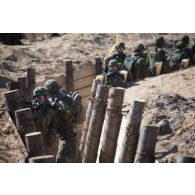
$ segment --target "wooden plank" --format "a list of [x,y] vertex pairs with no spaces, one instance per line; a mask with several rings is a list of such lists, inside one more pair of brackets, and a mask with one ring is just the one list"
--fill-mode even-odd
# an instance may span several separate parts
[[90,76],[74,81],[74,85],[75,89],[76,90],[89,86],[91,86],[93,81],[94,78],[95,80],[96,76],[95,74]]
[[78,71],[75,71],[74,74],[74,78],[73,76],[74,80],[78,80],[82,78],[84,78],[88,76],[96,74],[95,66],[89,66],[87,67],[82,69]]
[[44,86],[45,80],[39,80],[41,81],[36,81],[36,87],[40,87]]
[[65,75],[63,74],[61,74],[59,75],[55,77],[54,76],[54,80],[56,80],[60,85],[64,85],[65,83]]
[[91,86],[87,87],[86,87],[78,90],[78,92],[84,97],[82,98],[89,96],[91,93]]
[[86,107],[87,108],[90,96],[85,96],[87,97],[83,97],[82,100],[82,101]]

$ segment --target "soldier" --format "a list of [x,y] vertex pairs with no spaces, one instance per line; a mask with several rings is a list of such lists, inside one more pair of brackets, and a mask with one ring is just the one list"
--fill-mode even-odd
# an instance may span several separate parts
[[191,46],[192,56],[192,63],[194,66],[195,62],[195,39],[193,39],[192,48]]
[[189,59],[189,56],[186,50],[185,51],[184,43],[182,41],[178,41],[175,46],[172,50],[168,58],[168,64],[171,70],[171,71],[175,71],[180,69],[181,65],[181,61],[184,59]]
[[73,102],[72,98],[65,93],[65,91],[60,90],[60,87],[56,80],[49,80],[47,81],[46,81],[44,86],[47,90],[48,94],[50,98],[49,99],[51,106],[54,108],[55,112],[55,130],[58,135],[59,133],[59,142],[57,155],[56,160],[58,163],[69,162],[75,162],[76,156],[76,145],[75,140],[76,134],[74,131],[74,125],[73,118],[75,110],[73,106]]
[[145,48],[143,44],[140,44],[135,48],[134,53],[132,56],[127,57],[124,63],[126,67],[128,70],[128,81],[135,81],[146,78],[145,77],[146,71],[146,65],[145,60],[143,56]]
[[167,73],[171,72],[168,66],[167,60],[165,52],[163,48],[165,44],[164,39],[162,36],[158,38],[157,38],[155,42],[155,47],[149,49],[147,57],[146,64],[148,67],[149,74],[152,76],[156,76],[156,68],[155,63],[158,62],[162,62],[162,68],[160,74]]
[[112,55],[105,58],[105,73],[109,72],[108,71],[108,65],[110,61],[114,59],[117,60],[117,61],[119,65],[120,70],[126,70],[124,64],[124,62],[126,58],[126,54],[124,53],[125,47],[125,43],[121,42],[120,43],[116,45],[116,50]]
[[183,48],[184,52],[189,56],[186,58],[190,59],[190,63],[192,63],[193,59],[193,55],[192,51],[189,47],[190,41],[190,39],[188,35],[184,35],[181,39],[181,40],[183,44]]
[[120,83],[121,85],[124,79],[123,75],[121,74],[120,74],[119,70],[120,72],[119,62],[118,64],[117,60],[111,60],[109,63],[108,67],[108,71],[109,72],[105,73],[105,84],[110,85],[113,87],[116,87],[120,85]]
[[54,120],[54,112],[48,100],[47,95],[47,91],[45,88],[41,87],[38,87],[34,89],[33,94],[32,108],[33,112],[33,117],[35,124],[37,132],[38,131],[42,132],[44,140],[46,151],[47,154],[47,147],[51,147],[53,143],[52,142],[55,137],[53,131],[55,118]]

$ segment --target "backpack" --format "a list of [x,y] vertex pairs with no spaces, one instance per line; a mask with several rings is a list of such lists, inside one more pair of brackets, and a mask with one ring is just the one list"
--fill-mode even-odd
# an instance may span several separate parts
[[82,101],[82,97],[77,91],[75,92],[71,92],[67,95],[73,100],[73,106],[75,110],[74,115],[73,113],[73,117],[74,123],[79,124],[83,123],[85,119],[85,115],[86,111],[85,107]]
[[124,62],[125,67],[128,69],[128,73],[130,81],[131,80],[135,80],[137,70],[136,72],[136,70],[137,62],[140,57],[141,56],[137,56],[134,55],[127,57]]
[[180,67],[183,55],[183,52],[178,50],[179,51],[173,51],[168,58],[168,60],[170,68],[174,68],[179,69]]
[[71,114],[72,121],[73,123],[78,124],[84,122],[85,118],[85,108],[82,102],[82,96],[77,92],[72,92],[66,93],[65,91],[61,90],[56,96],[54,100],[53,101],[50,97],[49,100],[49,101],[51,105],[54,109],[56,111],[63,116],[63,114],[65,119],[68,111],[70,117]]

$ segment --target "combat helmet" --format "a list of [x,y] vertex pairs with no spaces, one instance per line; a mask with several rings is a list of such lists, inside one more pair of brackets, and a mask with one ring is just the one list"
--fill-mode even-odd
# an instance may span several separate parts
[[180,49],[182,49],[184,47],[184,43],[182,41],[178,41],[175,46],[175,48]]
[[125,50],[125,43],[124,42],[120,42],[116,45],[116,49],[120,48],[124,48],[122,49]]
[[39,96],[43,96],[47,95],[47,90],[43,87],[38,87],[34,89],[33,92],[33,98],[35,98]]
[[59,91],[60,87],[57,81],[53,79],[49,80],[46,81],[44,86],[49,94],[53,94],[52,95],[57,93]]
[[117,66],[115,67],[119,68],[119,64],[116,59],[112,59],[112,61],[111,59],[108,65],[109,69],[110,68],[114,66]]
[[184,35],[181,39],[181,40],[185,46],[189,45],[190,40],[188,35]]
[[164,39],[162,36],[157,38],[156,37],[155,44],[158,48],[159,47],[163,47],[165,43]]
[[145,48],[143,44],[141,44],[137,45],[137,46],[134,50],[134,52],[139,52],[145,50]]

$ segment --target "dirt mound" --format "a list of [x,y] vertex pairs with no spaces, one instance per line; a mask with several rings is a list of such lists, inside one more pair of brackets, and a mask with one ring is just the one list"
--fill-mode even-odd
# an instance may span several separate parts
[[[26,150],[17,131],[6,110],[5,104],[3,103],[4,104],[0,104],[0,125],[1,129],[0,134],[0,162],[19,162],[23,160],[21,159],[20,158],[24,155],[26,155]],[[0,93],[0,99],[3,100],[3,97]]]
[[[143,122],[147,124],[155,125],[159,125],[160,129],[156,151],[157,155],[156,156],[159,161],[164,162],[174,162],[178,153],[189,154],[193,155],[195,151],[194,146],[193,140],[195,140],[195,98],[185,98],[177,94],[163,93],[154,93],[147,99],[145,109],[143,116]],[[165,120],[167,123],[163,123]]]

